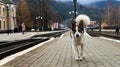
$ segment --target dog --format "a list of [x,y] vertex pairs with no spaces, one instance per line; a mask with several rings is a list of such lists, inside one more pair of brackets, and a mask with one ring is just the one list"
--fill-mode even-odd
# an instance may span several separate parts
[[[71,23],[72,29],[70,35],[73,41],[72,40],[73,43],[72,48],[73,46],[73,50],[75,54],[75,59],[79,61],[80,60],[81,61],[85,58],[83,57],[84,43],[85,37],[84,36],[86,35],[84,35],[86,32],[86,26],[90,24],[90,18],[86,15],[78,15],[74,21],[74,22]],[[81,47],[81,51],[80,49]],[[80,47],[80,48],[79,49],[79,47]]]

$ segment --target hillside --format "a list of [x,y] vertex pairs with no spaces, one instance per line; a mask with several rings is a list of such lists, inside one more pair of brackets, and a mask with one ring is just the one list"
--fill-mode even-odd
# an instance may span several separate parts
[[[50,3],[48,4],[50,4],[52,9],[59,13],[59,14],[61,17],[63,21],[67,19],[70,19],[71,17],[72,16],[68,14],[70,13],[68,12],[73,11],[73,2],[70,1],[64,2],[50,1]],[[86,14],[91,17],[92,20],[96,20],[99,21],[99,18],[102,11],[102,9],[95,8],[84,6],[78,3],[77,4],[77,10],[78,14]],[[28,4],[31,6],[36,3],[35,2],[37,3],[38,0],[27,0]],[[12,0],[16,3],[17,3],[18,0]],[[34,3],[33,4],[33,2],[34,2]]]
[[[72,16],[69,15],[69,11],[73,11],[73,3],[71,2],[54,2],[56,1],[50,3],[53,8],[57,11],[59,12],[59,13],[62,17],[62,19],[66,20],[64,19],[68,19]],[[100,15],[102,11],[102,9],[95,8],[84,6],[78,3],[77,6],[77,10],[78,14],[86,14],[91,17],[92,20],[99,20]]]
[[4,3],[10,4],[13,3],[9,0],[0,0]]
[[105,1],[101,1],[92,3],[86,6],[89,6],[97,8],[105,8],[108,4],[111,8],[112,7],[119,5],[120,7],[120,1],[114,0],[109,0]]

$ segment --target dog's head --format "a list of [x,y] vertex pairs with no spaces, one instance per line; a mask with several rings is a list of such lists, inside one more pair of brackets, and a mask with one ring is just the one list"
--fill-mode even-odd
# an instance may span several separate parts
[[81,15],[77,16],[77,17],[73,23],[72,24],[72,31],[74,35],[75,39],[76,38],[82,37],[81,36],[84,32],[84,30],[85,26],[90,24],[90,18],[86,15]]
[[73,23],[72,24],[72,31],[74,35],[75,38],[79,38],[82,34],[84,31],[83,19],[82,21],[81,19],[80,23],[75,22]]

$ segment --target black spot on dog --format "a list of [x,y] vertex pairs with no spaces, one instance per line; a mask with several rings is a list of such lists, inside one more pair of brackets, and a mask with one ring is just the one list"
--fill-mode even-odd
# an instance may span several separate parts
[[74,34],[76,31],[75,27],[76,29],[76,22],[72,22],[71,25],[71,27]]
[[78,26],[78,32],[83,33],[84,31],[84,29],[83,20],[81,20]]

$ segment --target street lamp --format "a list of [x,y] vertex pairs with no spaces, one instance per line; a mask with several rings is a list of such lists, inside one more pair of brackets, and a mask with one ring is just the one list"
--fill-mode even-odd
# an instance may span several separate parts
[[73,14],[76,12],[72,11]]
[[70,11],[69,14],[72,14]]
[[78,13],[79,12],[76,12],[76,16]]
[[7,4],[5,5],[6,9],[6,14],[7,26],[7,32],[9,36],[10,31],[9,33],[10,29],[9,31],[9,4]]
[[69,13],[73,19],[75,18],[74,14],[76,14],[77,16],[78,12],[71,11],[70,13],[69,11]]
[[69,14],[72,18],[72,12],[69,12]]

